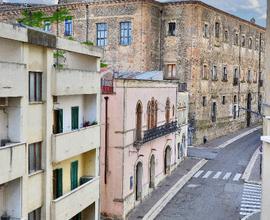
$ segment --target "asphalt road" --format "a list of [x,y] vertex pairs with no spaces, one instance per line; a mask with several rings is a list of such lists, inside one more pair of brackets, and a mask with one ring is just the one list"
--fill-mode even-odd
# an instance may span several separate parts
[[209,155],[207,155],[207,151],[198,149],[193,152],[197,156],[199,156],[201,151],[201,157],[208,157],[209,161],[202,169],[199,173],[195,174],[194,176],[184,187],[169,203],[158,216],[156,220],[236,220],[240,220],[240,208],[244,183],[240,177],[244,172],[247,165],[253,154],[260,144],[260,132],[255,132],[235,142],[223,149],[217,150],[208,150]]

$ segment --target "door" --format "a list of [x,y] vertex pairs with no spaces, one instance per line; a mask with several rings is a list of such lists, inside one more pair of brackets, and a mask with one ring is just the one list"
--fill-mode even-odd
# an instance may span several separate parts
[[75,161],[71,163],[71,171],[70,175],[71,181],[71,190],[73,190],[77,188],[78,186],[78,161]]
[[169,146],[168,145],[165,151],[164,164],[164,168],[165,174],[169,174],[170,173],[171,159],[171,150]]
[[63,133],[63,110],[61,109],[56,109],[58,110],[54,110],[54,134]]
[[62,182],[63,176],[63,170],[61,169],[57,169],[53,171],[53,198],[56,199],[62,196],[63,194],[63,180]]
[[79,128],[79,107],[72,107],[71,110],[71,126],[72,130],[75,130]]
[[250,93],[249,92],[247,99],[247,127],[250,127],[251,123],[251,104],[252,98]]
[[150,181],[149,186],[150,188],[154,188],[155,186],[155,157],[156,156],[152,155],[150,161]]
[[143,169],[142,164],[143,163],[139,162],[136,167],[136,190],[135,188],[136,192],[136,199],[137,201],[141,199],[142,197],[142,175]]

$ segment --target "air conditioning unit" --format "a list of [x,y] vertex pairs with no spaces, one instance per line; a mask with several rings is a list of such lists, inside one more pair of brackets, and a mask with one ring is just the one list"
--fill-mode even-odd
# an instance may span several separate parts
[[82,185],[90,181],[95,177],[92,176],[84,176],[80,178],[80,185]]
[[1,97],[0,100],[0,107],[7,107],[8,105],[8,98],[6,97]]
[[8,145],[6,144],[11,142],[10,141],[9,139],[8,139],[1,139],[0,146],[1,147]]

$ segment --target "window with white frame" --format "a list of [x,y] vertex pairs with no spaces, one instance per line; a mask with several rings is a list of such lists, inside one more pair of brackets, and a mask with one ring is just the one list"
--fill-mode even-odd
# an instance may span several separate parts
[[65,20],[65,24],[64,22],[65,26],[65,30],[64,35],[67,36],[71,36],[73,32],[73,28],[72,19],[70,18],[66,19]]
[[28,147],[28,161],[29,165],[28,168],[29,174],[33,173],[42,169],[42,143],[40,142],[36,142],[38,143],[29,144]]
[[176,76],[176,64],[167,64],[167,78],[175,78]]
[[38,102],[42,101],[42,73],[40,72],[29,72],[29,101],[32,102]]
[[97,36],[96,43],[97,41],[97,46],[103,47],[107,45],[107,24],[105,23],[98,23],[96,24],[97,32]]
[[44,24],[44,31],[49,32],[51,31],[51,22],[49,21],[45,21]]
[[131,44],[132,40],[132,30],[131,23],[130,21],[126,21],[124,22],[120,22],[120,44],[126,46]]

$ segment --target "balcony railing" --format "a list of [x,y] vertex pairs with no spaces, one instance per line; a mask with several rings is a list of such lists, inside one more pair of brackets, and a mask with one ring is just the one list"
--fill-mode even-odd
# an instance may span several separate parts
[[158,127],[145,131],[144,134],[143,139],[138,141],[135,141],[134,145],[136,146],[141,145],[148,142],[161,137],[177,131],[178,127],[177,125],[177,121],[173,121],[175,122],[168,123]]
[[113,80],[101,79],[101,88],[102,94],[112,94],[113,92]]

